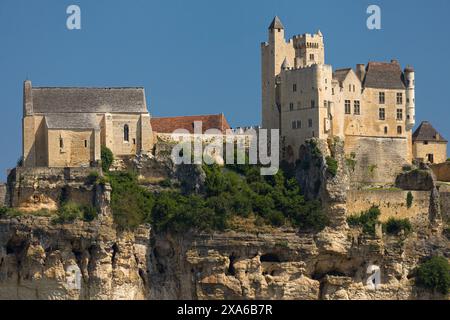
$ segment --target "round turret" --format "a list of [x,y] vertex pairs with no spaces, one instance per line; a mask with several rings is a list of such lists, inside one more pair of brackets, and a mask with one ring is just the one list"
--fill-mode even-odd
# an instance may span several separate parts
[[415,73],[413,67],[407,66],[404,71],[406,88],[406,126],[409,131],[414,127],[415,123]]

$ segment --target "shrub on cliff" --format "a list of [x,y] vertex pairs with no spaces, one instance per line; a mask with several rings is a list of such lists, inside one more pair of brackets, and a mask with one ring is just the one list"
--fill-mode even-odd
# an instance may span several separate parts
[[125,229],[132,229],[149,220],[154,201],[154,196],[143,187],[139,185],[136,174],[129,172],[112,172],[107,175],[112,188],[111,199],[111,207],[114,220],[118,227]]
[[379,208],[375,206],[373,206],[368,210],[357,215],[354,215],[347,218],[347,221],[350,226],[358,226],[362,227],[364,233],[370,234],[371,235],[375,235],[375,227],[378,222],[378,219],[381,213]]
[[329,156],[327,156],[326,159],[327,168],[327,172],[333,177],[334,177],[337,175],[338,167],[338,161],[333,158]]
[[61,205],[61,206],[57,212],[57,216],[53,220],[54,223],[61,223],[72,222],[76,220],[93,221],[98,215],[97,211],[94,207],[85,205],[81,205],[74,202],[69,201]]
[[108,172],[114,160],[114,156],[111,150],[105,146],[103,144],[101,147],[101,163],[103,172]]
[[6,218],[17,217],[23,214],[18,210],[14,208],[4,207],[5,206],[1,207],[0,208],[0,218]]
[[408,209],[412,207],[414,197],[413,196],[411,192],[410,191],[407,193],[406,204],[407,202],[407,207]]
[[427,288],[432,290],[437,291],[445,295],[449,293],[450,285],[450,266],[447,259],[443,257],[439,257],[435,256],[430,259],[419,266],[416,271],[416,285]]
[[205,195],[183,195],[177,192],[164,192],[155,196],[155,202],[151,215],[151,221],[155,229],[163,231],[173,231],[182,232],[190,229],[205,230],[223,230],[227,228],[232,217],[237,216],[248,217],[253,213],[259,224],[264,223],[279,227],[287,224],[296,226],[303,230],[320,230],[324,228],[328,221],[326,216],[321,209],[321,204],[317,201],[306,201],[300,193],[300,187],[295,179],[287,179],[281,170],[276,176],[262,177],[257,170],[253,168],[241,169],[228,167],[224,169],[214,165],[203,168],[207,174]]
[[387,234],[396,235],[400,233],[400,232],[404,232],[405,235],[408,235],[412,230],[412,226],[409,220],[405,218],[406,219],[397,219],[392,217],[384,224],[384,228]]
[[227,209],[224,199],[213,197],[207,200],[198,195],[192,195],[186,196],[176,192],[163,192],[156,197],[151,214],[151,219],[153,226],[157,231],[184,232],[193,229],[201,231],[208,230],[224,230],[227,225]]

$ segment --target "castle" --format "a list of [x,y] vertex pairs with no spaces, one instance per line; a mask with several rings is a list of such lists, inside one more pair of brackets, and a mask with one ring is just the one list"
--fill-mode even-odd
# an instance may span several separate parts
[[[354,164],[352,179],[356,182],[385,184],[392,182],[393,178],[415,159],[426,162],[439,163],[446,161],[447,141],[426,121],[413,133],[415,122],[415,71],[410,65],[402,70],[398,61],[384,62],[370,62],[366,65],[358,64],[355,70],[351,68],[335,70],[325,63],[324,37],[322,33],[297,35],[286,41],[284,26],[276,16],[269,27],[269,40],[261,44],[262,80],[262,129],[280,129],[281,158],[293,164],[301,158],[301,146],[312,137],[331,142],[336,137],[343,141],[345,154]],[[214,127],[224,134],[230,128],[223,114],[218,115],[151,118],[147,108],[144,88],[90,88],[34,87],[28,79],[24,84],[23,129],[23,167],[84,167],[95,166],[101,158],[101,145],[108,147],[117,158],[151,153],[157,140],[172,138],[171,132],[176,129],[184,129],[192,134],[194,121],[203,121],[203,132]]]
[[[351,68],[333,70],[332,66],[325,63],[325,49],[323,33],[297,35],[286,41],[284,25],[276,16],[269,27],[269,41],[261,44],[262,70],[262,127],[268,129],[280,129],[280,142],[282,158],[292,163],[300,158],[300,146],[307,140],[313,138],[327,140],[333,137],[338,137],[345,142],[345,153],[358,163],[354,176],[356,180],[377,182],[381,183],[391,181],[404,165],[411,163],[414,158],[412,132],[415,122],[415,73],[413,68],[408,66],[402,70],[398,61],[384,62],[370,62],[366,65],[357,64],[355,71]],[[440,155],[433,158],[445,158],[446,151],[439,150]],[[375,167],[384,168],[376,172]]]

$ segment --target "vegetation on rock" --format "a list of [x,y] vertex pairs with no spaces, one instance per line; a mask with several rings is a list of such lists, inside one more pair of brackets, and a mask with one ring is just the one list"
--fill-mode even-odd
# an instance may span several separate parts
[[327,172],[331,174],[332,177],[334,177],[337,175],[338,165],[338,161],[333,158],[329,156],[327,156],[326,159],[327,168]]
[[410,222],[407,218],[403,219],[397,219],[393,217],[391,217],[383,226],[387,234],[396,235],[403,231],[404,235],[408,235],[412,230],[412,226]]
[[114,220],[118,227],[124,229],[133,229],[145,222],[149,222],[150,213],[154,204],[154,196],[143,187],[139,185],[136,174],[132,172],[109,172],[106,180],[110,183],[112,188],[111,201],[111,207]]
[[101,161],[102,169],[104,172],[108,172],[114,160],[114,157],[112,151],[108,148],[106,146],[102,145],[101,148]]
[[407,194],[406,202],[407,206],[408,209],[412,207],[414,197],[413,196],[411,192],[409,191]]
[[57,216],[53,220],[54,223],[61,223],[72,222],[76,220],[83,220],[89,222],[94,220],[98,215],[97,211],[94,207],[86,205],[81,205],[71,201],[70,201],[61,205],[57,212]]
[[183,231],[192,228],[203,230],[223,230],[229,227],[230,220],[235,216],[247,218],[254,213],[257,223],[267,224],[278,227],[285,225],[291,225],[306,230],[320,230],[324,228],[327,222],[326,215],[322,212],[320,203],[316,201],[306,201],[300,193],[300,189],[295,179],[287,179],[281,170],[274,176],[264,177],[259,175],[259,168],[255,166],[232,166],[222,169],[216,165],[202,166],[206,173],[205,194],[201,195],[182,195],[176,192],[164,193],[155,196],[155,206],[153,207],[151,220],[155,228],[160,230]]
[[114,220],[119,227],[127,229],[132,229],[145,222],[151,223],[156,230],[163,231],[183,232],[190,229],[203,230],[224,230],[230,227],[230,222],[234,217],[255,218],[255,224],[264,224],[279,227],[284,225],[297,227],[303,230],[313,231],[323,229],[328,221],[319,201],[308,201],[301,195],[299,186],[295,178],[287,178],[281,170],[274,176],[260,176],[259,166],[241,165],[222,168],[216,165],[204,165],[202,169],[206,172],[205,191],[201,194],[182,194],[180,190],[173,188],[155,193],[149,191],[140,185],[136,175],[130,172],[109,172],[107,176],[112,188],[111,205]]
[[371,235],[375,235],[375,227],[378,222],[378,219],[381,213],[379,208],[375,206],[373,206],[368,210],[359,214],[351,216],[347,218],[347,221],[350,226],[357,226],[362,227],[364,233],[370,234]]
[[432,290],[437,291],[445,295],[449,293],[450,285],[450,266],[447,258],[435,256],[430,259],[419,266],[416,271],[416,285],[427,288]]

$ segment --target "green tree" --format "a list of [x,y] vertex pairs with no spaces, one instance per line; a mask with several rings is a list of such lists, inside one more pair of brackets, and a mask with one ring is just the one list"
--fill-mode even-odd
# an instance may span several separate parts
[[114,156],[111,150],[105,146],[103,144],[101,147],[101,163],[103,172],[109,172],[109,170],[114,160]]
[[436,256],[421,264],[417,269],[416,285],[437,291],[445,295],[449,293],[450,283],[450,266],[446,258]]

